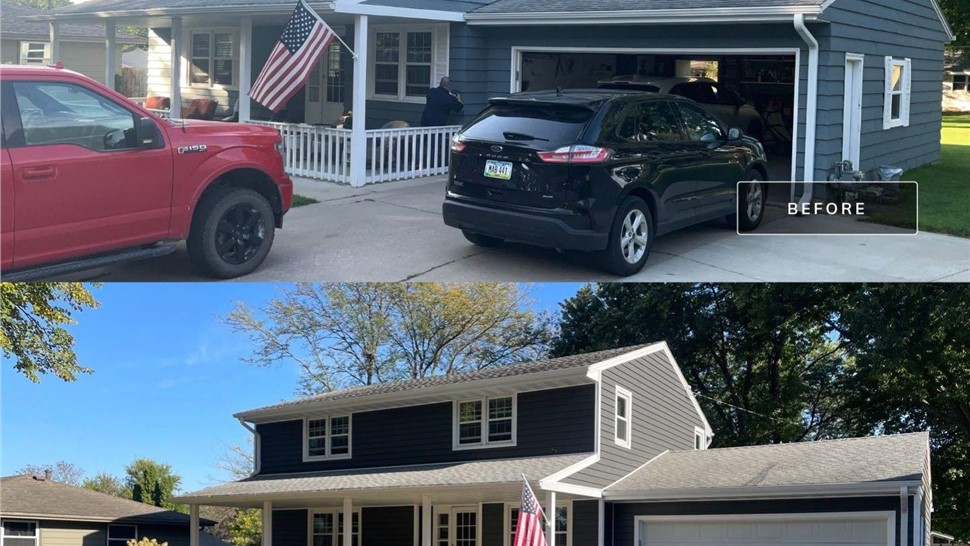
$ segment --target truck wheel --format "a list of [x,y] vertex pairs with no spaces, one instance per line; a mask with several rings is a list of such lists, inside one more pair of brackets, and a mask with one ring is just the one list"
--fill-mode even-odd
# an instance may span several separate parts
[[602,255],[605,259],[605,268],[610,272],[620,276],[627,276],[632,275],[640,271],[646,262],[653,240],[653,221],[650,209],[644,201],[638,197],[630,196],[622,202],[614,219],[610,234],[608,246]]
[[500,246],[504,241],[501,239],[484,235],[466,230],[462,230],[462,233],[467,240],[477,246],[484,247],[486,248]]
[[194,265],[202,274],[222,278],[232,278],[250,273],[262,263],[272,246],[275,230],[273,211],[267,200],[257,192],[243,188],[223,187],[211,191],[200,200],[194,216],[187,244],[188,251]]

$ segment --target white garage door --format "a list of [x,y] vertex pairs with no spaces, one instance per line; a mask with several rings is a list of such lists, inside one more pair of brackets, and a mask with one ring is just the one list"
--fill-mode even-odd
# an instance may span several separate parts
[[867,517],[848,515],[817,514],[801,516],[751,516],[661,518],[644,517],[637,520],[637,546],[740,546],[811,546],[815,545],[838,546],[894,546],[895,540],[890,541],[890,534],[894,534],[890,514]]

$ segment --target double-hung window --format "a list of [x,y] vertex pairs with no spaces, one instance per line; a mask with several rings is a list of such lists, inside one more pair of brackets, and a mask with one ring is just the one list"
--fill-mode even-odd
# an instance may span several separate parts
[[370,34],[373,51],[371,60],[373,73],[372,82],[369,92],[374,98],[421,102],[425,99],[429,89],[436,86],[437,82],[433,81],[436,63],[445,63],[446,59],[435,58],[442,56],[446,42],[435,43],[446,38],[438,37],[432,26],[415,26],[407,28],[393,27],[377,28]]
[[[556,546],[570,546],[570,536],[569,531],[570,515],[569,504],[557,505],[555,517],[556,535],[555,540]],[[515,535],[518,522],[519,508],[519,504],[514,504],[508,506],[507,515],[507,542],[505,546],[513,546],[515,543]]]
[[129,540],[137,540],[137,527],[134,525],[118,524],[109,524],[107,531],[107,546],[126,546]]
[[10,520],[4,519],[0,531],[0,546],[39,546],[39,530],[38,523],[34,521]]
[[695,427],[694,432],[694,450],[703,450],[707,448],[706,433],[704,430],[698,427]]
[[970,75],[964,74],[953,74],[952,77],[952,91],[970,91],[970,85],[967,84],[970,83]]
[[305,441],[304,460],[315,460],[349,458],[351,454],[350,446],[351,420],[349,415],[306,419],[304,423],[304,433]]
[[466,448],[515,445],[516,396],[505,396],[455,402],[454,449]]
[[213,31],[195,31],[191,33],[189,73],[189,83],[194,86],[212,87],[219,86],[235,86],[235,74],[236,40],[233,32],[229,31],[211,30]]
[[909,125],[912,65],[910,58],[896,58],[888,56],[885,59],[885,85],[884,100],[883,129],[887,129]]
[[631,392],[621,387],[616,386],[615,409],[615,443],[626,448],[631,448],[632,425],[632,411],[633,397]]
[[[310,523],[311,546],[343,546],[343,511],[327,511],[312,511]],[[351,530],[351,546],[360,546],[360,511],[352,511]]]
[[50,44],[46,42],[29,42],[25,41],[21,43],[20,64],[49,64],[51,61],[51,51]]

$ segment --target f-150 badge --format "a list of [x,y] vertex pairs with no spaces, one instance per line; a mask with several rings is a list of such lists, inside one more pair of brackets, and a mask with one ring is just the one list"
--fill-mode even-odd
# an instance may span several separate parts
[[207,145],[203,144],[197,144],[199,145],[184,146],[176,148],[179,154],[194,153],[201,153],[207,151]]

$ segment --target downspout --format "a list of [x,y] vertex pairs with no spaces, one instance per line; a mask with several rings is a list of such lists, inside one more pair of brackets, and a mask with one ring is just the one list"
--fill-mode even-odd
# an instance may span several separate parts
[[[818,57],[819,46],[817,41],[807,28],[804,21],[804,14],[794,14],[793,24],[796,31],[808,47],[808,76],[806,111],[806,124],[803,175],[804,188],[802,197],[799,204],[811,203],[812,198],[812,186],[811,182],[814,178],[814,174],[817,103]],[[797,72],[801,67],[796,67]],[[797,146],[797,142],[793,144]]]
[[254,469],[250,476],[255,476],[259,474],[261,469],[261,456],[260,458],[261,437],[255,428],[249,425],[246,421],[241,418],[238,418],[239,423],[246,429],[253,434],[254,442],[253,441],[254,449]]

